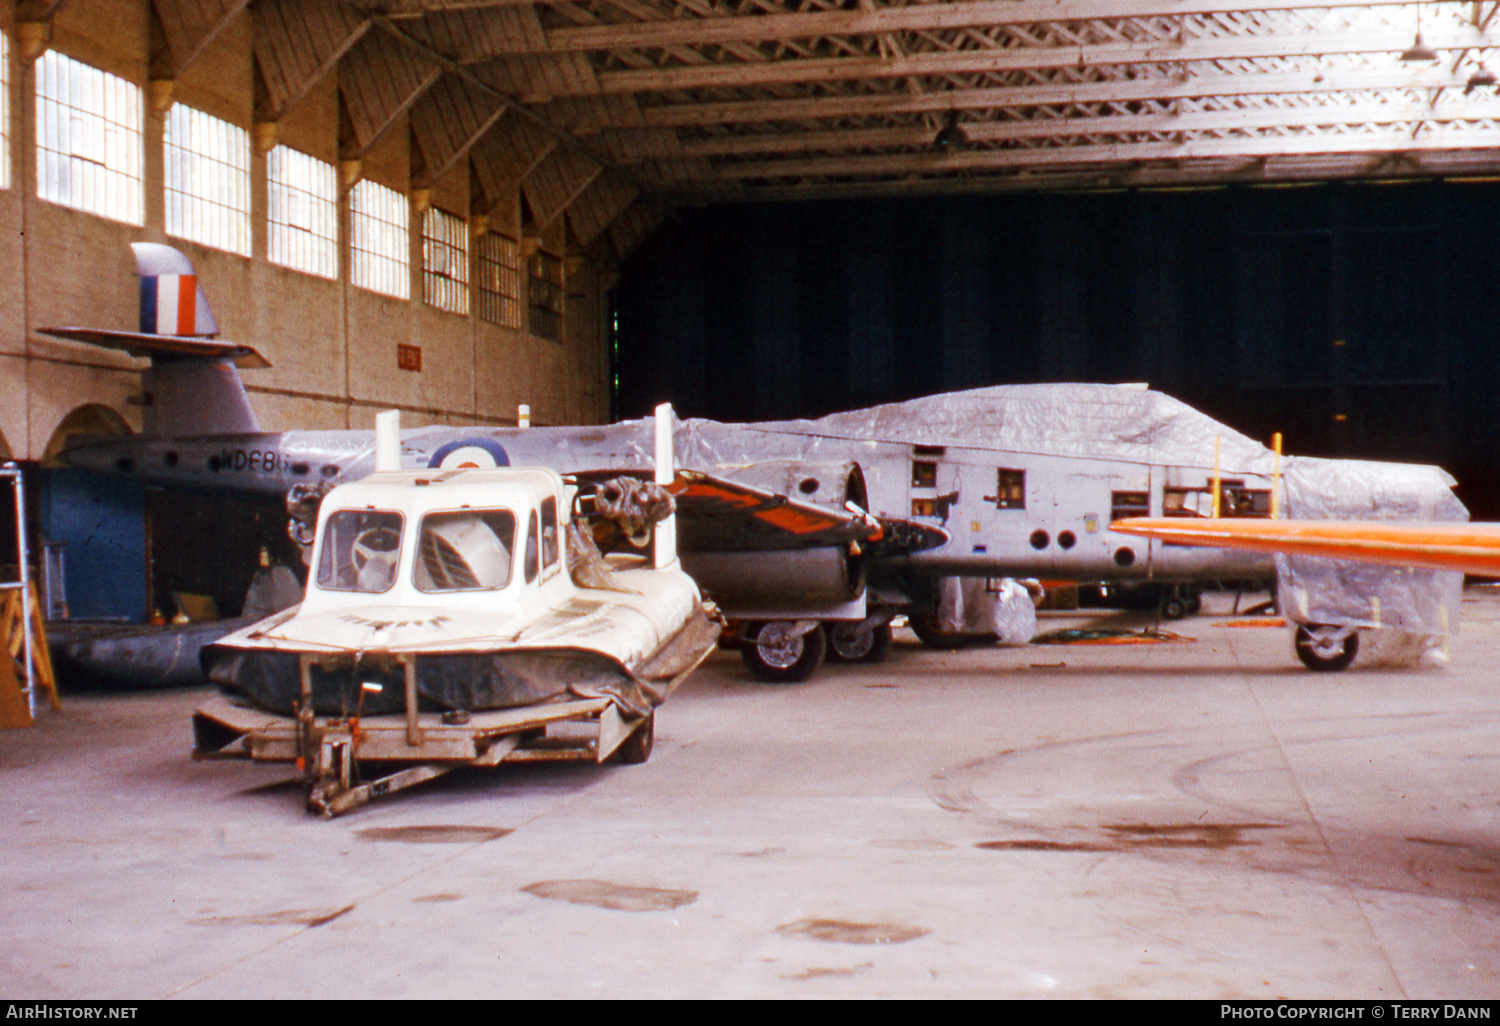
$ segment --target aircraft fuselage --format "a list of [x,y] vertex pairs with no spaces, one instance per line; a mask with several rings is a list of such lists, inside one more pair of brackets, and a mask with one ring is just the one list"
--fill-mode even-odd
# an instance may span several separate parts
[[[864,474],[866,510],[877,515],[940,527],[950,535],[946,544],[892,560],[892,569],[933,576],[1015,576],[1092,581],[1156,579],[1265,578],[1275,575],[1271,556],[1193,548],[1109,534],[1108,523],[1123,516],[1203,516],[1211,512],[1213,469],[949,446],[926,446],[883,441],[822,439],[814,460],[795,450],[791,439],[768,430],[753,440],[760,460],[740,464],[694,461],[690,443],[682,465],[839,507],[846,499],[836,467],[856,462]],[[373,470],[373,431],[287,431],[283,432],[174,438],[128,437],[90,440],[65,451],[69,464],[170,489],[241,492],[281,498],[295,485],[331,485],[360,479]],[[648,469],[650,458],[642,421],[602,427],[429,427],[402,432],[403,467],[430,467],[446,449],[475,450],[486,443],[514,465],[546,465],[562,473]],[[1257,474],[1221,474],[1221,505],[1224,515],[1267,516],[1273,481]],[[739,425],[738,433],[755,432],[753,426]]]

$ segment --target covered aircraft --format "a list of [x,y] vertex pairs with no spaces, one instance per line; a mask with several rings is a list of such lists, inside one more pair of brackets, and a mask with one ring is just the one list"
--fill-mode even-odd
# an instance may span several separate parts
[[[1216,519],[1184,521],[1161,518],[1129,518],[1111,525],[1113,531],[1169,544],[1277,554],[1283,563],[1295,557],[1401,567],[1413,572],[1423,570],[1500,577],[1500,524],[1323,520],[1276,520],[1253,522]],[[1341,669],[1352,661],[1359,645],[1354,623],[1299,627],[1295,644],[1306,663],[1313,669]],[[1378,623],[1383,615],[1378,594],[1372,595],[1365,615]]]
[[[876,659],[888,648],[891,619],[904,613],[925,642],[943,647],[994,636],[1005,606],[988,582],[1005,576],[1088,581],[1270,579],[1304,599],[1291,614],[1302,624],[1398,628],[1421,635],[1441,635],[1458,600],[1453,575],[1364,574],[1354,581],[1323,568],[1279,569],[1267,554],[1200,550],[1109,535],[1110,522],[1130,516],[1206,517],[1216,504],[1226,518],[1265,519],[1274,507],[1307,517],[1358,516],[1361,509],[1397,511],[1409,519],[1464,520],[1468,514],[1450,492],[1453,480],[1438,467],[1281,457],[1170,396],[1135,385],[1056,384],[987,387],[804,420],[742,424],[677,421],[679,540],[683,566],[740,627],[747,666],[767,680],[802,680],[817,669],[828,643],[837,658]],[[72,328],[42,329],[54,336],[120,348],[151,359],[144,436],[81,440],[62,455],[75,465],[167,487],[234,490],[286,496],[296,529],[315,520],[317,501],[328,488],[372,472],[375,446],[371,431],[259,431],[237,368],[265,364],[254,349],[206,338],[213,319],[187,260],[167,246],[136,244],[143,321],[139,333]],[[653,452],[650,420],[581,427],[425,427],[401,433],[403,467],[542,465],[585,478],[649,472]],[[181,316],[163,327],[161,297],[169,287]],[[1369,622],[1369,594],[1385,609],[1385,622]],[[1363,592],[1356,602],[1343,592],[1350,583]]]

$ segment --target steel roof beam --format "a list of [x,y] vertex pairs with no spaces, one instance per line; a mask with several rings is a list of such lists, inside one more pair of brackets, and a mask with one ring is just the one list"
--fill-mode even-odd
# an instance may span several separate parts
[[1500,128],[1476,129],[1459,133],[1433,133],[1412,138],[1408,128],[1394,130],[1362,131],[1347,134],[1219,139],[979,150],[944,155],[929,153],[866,157],[846,156],[795,161],[726,163],[714,165],[714,179],[723,181],[809,177],[868,178],[886,175],[936,174],[1028,167],[1053,167],[1150,161],[1186,161],[1234,157],[1268,158],[1332,154],[1413,153],[1431,150],[1449,151],[1500,147]]
[[808,121],[852,117],[890,116],[972,109],[997,110],[1075,104],[1307,93],[1333,93],[1352,90],[1462,90],[1466,78],[1437,68],[1416,74],[1399,68],[1388,71],[1350,72],[1321,75],[1310,72],[1264,76],[1220,74],[1190,77],[1186,82],[1146,78],[1115,81],[955,90],[918,95],[903,93],[665,105],[641,109],[642,124],[647,127],[666,128],[777,121]]
[[[664,68],[602,71],[597,74],[597,93],[603,94],[724,88],[743,88],[862,79],[1008,73],[1076,67],[1209,62],[1227,60],[1376,53],[1391,54],[1392,60],[1412,43],[1408,35],[1393,31],[1369,33],[1321,33],[1292,36],[1232,36],[1192,39],[1184,43],[1163,40],[1121,44],[1003,48],[916,54],[900,58],[861,57],[821,58]],[[1497,44],[1475,28],[1426,35],[1428,44],[1439,50],[1492,49]]]
[[[1377,124],[1445,124],[1455,122],[1500,121],[1500,98],[1486,98],[1483,102],[1434,112],[1425,102],[1398,104],[1369,103],[1350,107],[1299,107],[1193,113],[1044,118],[1015,121],[962,121],[961,128],[973,143],[1075,138],[1086,136],[1123,136],[1148,134],[1298,130]],[[905,128],[726,136],[682,141],[680,154],[691,157],[741,156],[819,151],[849,151],[880,148],[926,149],[934,133],[924,125]]]
[[[867,10],[839,10],[692,18],[556,28],[545,33],[548,51],[591,51],[664,48],[675,45],[698,46],[850,36],[876,36],[915,31],[946,31],[997,26],[1266,12],[1381,7],[1415,7],[1407,0],[1359,4],[1353,0],[1252,0],[1248,4],[1212,0],[974,0],[962,3],[918,3]],[[528,52],[528,46],[518,39],[514,53]]]

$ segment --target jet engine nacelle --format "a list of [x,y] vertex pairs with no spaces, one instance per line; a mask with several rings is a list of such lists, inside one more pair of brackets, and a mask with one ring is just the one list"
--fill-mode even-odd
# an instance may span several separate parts
[[[754,614],[761,616],[861,616],[865,582],[865,557],[858,546],[816,546],[775,552],[756,549],[727,551],[711,544],[698,551],[682,551],[683,568],[696,580],[702,590],[732,617]],[[766,460],[750,465],[717,465],[713,472],[738,483],[843,511],[852,503],[861,510],[867,509],[868,497],[864,473],[857,461]],[[860,603],[859,609],[851,609],[851,603]]]

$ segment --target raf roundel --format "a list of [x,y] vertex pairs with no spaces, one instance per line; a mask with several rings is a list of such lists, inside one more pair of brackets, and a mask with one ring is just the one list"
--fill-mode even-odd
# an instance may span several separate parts
[[470,468],[486,469],[511,466],[508,455],[502,446],[489,439],[470,438],[447,443],[437,449],[429,460],[429,468],[455,469]]

